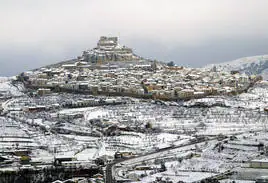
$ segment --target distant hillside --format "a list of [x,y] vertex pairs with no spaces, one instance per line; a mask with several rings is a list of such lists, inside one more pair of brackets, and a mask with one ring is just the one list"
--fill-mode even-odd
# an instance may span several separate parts
[[249,75],[253,75],[251,74],[258,75],[262,75],[264,79],[268,80],[268,55],[260,55],[262,56],[258,56],[246,57],[242,58],[232,61],[219,64],[212,64],[205,67],[208,68],[212,68],[215,66],[218,71],[229,71],[236,70],[242,72],[240,73],[245,73]]

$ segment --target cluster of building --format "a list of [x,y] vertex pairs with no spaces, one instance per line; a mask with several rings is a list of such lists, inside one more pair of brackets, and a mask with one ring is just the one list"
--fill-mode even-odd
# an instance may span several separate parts
[[153,65],[136,65],[125,68],[107,69],[93,69],[84,68],[81,70],[79,66],[82,62],[76,62],[77,68],[71,70],[63,66],[59,68],[43,69],[33,72],[26,73],[28,85],[38,88],[38,95],[44,95],[50,93],[50,89],[68,91],[88,92],[92,94],[108,94],[155,98],[156,99],[171,100],[182,99],[201,98],[209,95],[230,94],[235,94],[244,91],[260,78],[253,76],[249,76],[237,73],[233,74],[225,72],[213,72],[199,69],[183,68],[178,68],[175,70],[169,67],[165,67],[153,69]]
[[246,90],[255,82],[261,78],[254,76],[249,76],[235,71],[229,72],[217,72],[217,68],[209,69],[202,69],[186,68],[174,66],[168,66],[159,62],[146,60],[134,55],[131,49],[124,46],[120,46],[116,37],[101,37],[96,48],[89,51],[84,51],[82,55],[74,63],[68,64],[63,64],[58,67],[44,68],[39,69],[33,72],[29,72],[23,73],[23,77],[27,82],[28,86],[39,87],[38,94],[42,95],[50,93],[50,89],[65,91],[87,92],[93,94],[101,94],[118,95],[151,98],[155,99],[172,100],[197,98],[201,98],[210,95],[234,94],[242,92]]

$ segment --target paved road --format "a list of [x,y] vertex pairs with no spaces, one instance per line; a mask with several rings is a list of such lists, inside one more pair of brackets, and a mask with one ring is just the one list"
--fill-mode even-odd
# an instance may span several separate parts
[[[106,183],[115,183],[113,172],[114,167],[116,164],[123,163],[123,161],[125,165],[128,161],[131,161],[131,164],[145,160],[152,159],[154,159],[160,156],[161,154],[162,156],[166,153],[170,153],[174,150],[175,151],[178,149],[185,148],[193,146],[206,142],[217,140],[217,137],[210,137],[212,138],[201,140],[200,140],[197,142],[191,142],[187,144],[170,147],[162,149],[156,152],[153,152],[138,156],[139,157],[132,157],[132,158],[116,160],[112,163],[107,165],[106,170],[106,180],[105,178]],[[247,132],[248,131],[243,131],[245,132],[238,132],[232,135],[241,135]],[[228,137],[225,138],[220,140],[228,139]],[[262,130],[256,130],[256,132],[260,131]]]
[[217,139],[215,138],[211,138],[213,139],[205,140],[201,140],[197,142],[191,142],[187,144],[176,146],[165,148],[160,150],[156,152],[152,152],[147,154],[141,155],[137,157],[133,157],[125,159],[115,160],[116,161],[112,163],[107,165],[106,170],[106,178],[105,182],[108,183],[115,183],[114,177],[113,173],[114,174],[113,170],[115,165],[124,162],[125,165],[127,162],[132,163],[130,164],[138,162],[150,159],[154,159],[158,157],[171,152],[174,150],[180,149],[181,148],[194,146],[205,142],[211,141]]

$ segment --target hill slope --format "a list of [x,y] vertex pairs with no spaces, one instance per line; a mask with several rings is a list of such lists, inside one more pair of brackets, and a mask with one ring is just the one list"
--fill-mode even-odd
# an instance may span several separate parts
[[233,61],[221,63],[222,64],[212,64],[205,67],[208,68],[213,68],[215,65],[217,69],[219,71],[227,71],[236,70],[250,75],[254,74],[255,75],[262,75],[264,79],[268,80],[268,55],[260,55],[262,56],[257,56],[247,57],[241,58]]

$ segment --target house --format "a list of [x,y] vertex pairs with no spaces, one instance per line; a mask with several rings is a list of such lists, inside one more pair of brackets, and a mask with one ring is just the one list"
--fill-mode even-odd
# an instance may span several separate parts
[[24,109],[25,112],[37,112],[44,111],[48,108],[46,106],[38,105],[36,106],[26,106]]
[[47,88],[40,88],[37,90],[37,94],[40,96],[43,96],[51,93],[51,90]]
[[135,155],[131,152],[116,152],[115,155],[115,159],[118,158],[126,158],[134,156]]
[[250,167],[253,168],[268,169],[268,159],[262,159],[260,160],[251,160],[250,163]]
[[76,64],[65,64],[61,66],[64,68],[64,69],[73,71],[74,70],[78,67],[77,66]]
[[73,161],[77,159],[71,156],[57,156],[59,157],[55,157],[54,161],[54,165],[56,165],[57,166],[62,164],[62,162]]
[[194,97],[197,98],[201,98],[205,96],[205,93],[202,91],[196,91],[198,92],[194,92]]
[[180,98],[189,98],[194,96],[194,90],[190,89],[184,89],[178,92],[179,99]]
[[32,85],[41,86],[45,86],[47,84],[48,80],[47,79],[39,78],[34,78],[36,79],[31,79],[30,81]]
[[256,178],[256,183],[268,183],[268,176],[261,176],[259,177]]

